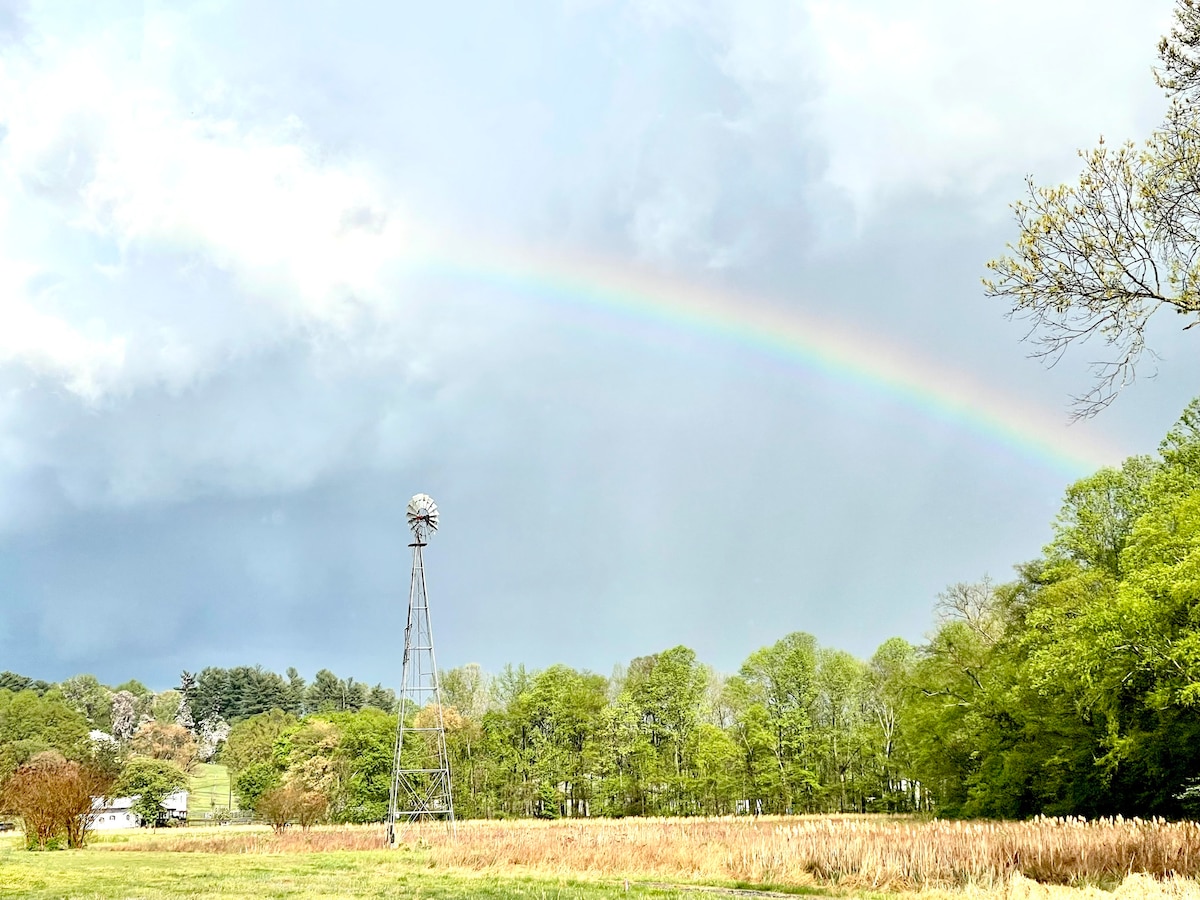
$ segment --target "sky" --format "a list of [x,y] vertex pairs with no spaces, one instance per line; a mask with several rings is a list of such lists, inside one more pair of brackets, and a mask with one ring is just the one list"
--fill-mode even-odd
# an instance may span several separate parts
[[55,681],[80,672],[171,688],[182,669],[248,664],[398,684],[410,568],[405,503],[420,491],[437,500],[442,524],[424,554],[439,665],[565,664],[597,671],[682,643],[722,672],[793,630],[867,658],[889,636],[924,639],[938,592],[958,581],[1007,578],[1046,544],[1065,487],[1099,467],[1154,448],[1200,385],[1195,333],[1159,320],[1137,382],[1099,416],[1072,424],[1069,400],[1090,386],[1087,365],[1103,348],[1082,347],[1047,369],[979,281],[1016,232],[1009,209],[1029,176],[1051,185],[1079,174],[1078,147],[1148,135],[1166,108],[1151,75],[1157,39],[1171,24],[1170,0],[911,0],[683,0],[475,3],[0,2],[0,668]]

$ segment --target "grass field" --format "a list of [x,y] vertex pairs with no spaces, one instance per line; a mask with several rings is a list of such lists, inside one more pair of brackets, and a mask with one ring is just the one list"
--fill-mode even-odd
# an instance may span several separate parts
[[[1200,882],[1172,875],[1200,867],[1200,827],[1189,823],[1047,820],[1019,823],[944,823],[882,818],[810,818],[783,819],[581,820],[562,822],[461,822],[455,840],[439,825],[408,833],[402,847],[384,850],[379,826],[296,829],[277,835],[262,827],[207,827],[98,834],[84,851],[24,852],[19,835],[0,835],[0,898],[64,898],[163,900],[167,898],[417,897],[426,898],[604,898],[734,895],[827,894],[858,897],[981,898],[1008,900],[1143,900],[1200,900]],[[1045,885],[1027,876],[1041,871]]]
[[205,814],[216,808],[237,809],[236,798],[231,794],[230,777],[227,769],[224,765],[197,763],[192,771],[189,789],[189,818],[193,820],[203,818]]
[[408,898],[576,898],[588,900],[636,896],[670,896],[670,892],[636,887],[626,894],[620,885],[577,883],[564,879],[430,871],[412,856],[386,851],[266,855],[246,859],[228,855],[157,852],[121,854],[87,850],[78,852],[0,854],[0,897],[45,900],[52,898],[137,898],[141,900],[165,900],[169,898],[256,898]]
[[[33,853],[22,850],[19,837],[0,836],[0,898],[118,900],[171,900],[178,898],[240,900],[264,898],[330,900],[345,898],[424,898],[430,900],[525,898],[544,900],[611,900],[619,898],[679,896],[679,891],[633,884],[627,892],[623,883],[516,872],[477,872],[439,869],[426,851],[408,849],[313,852],[298,850],[244,854],[221,852],[185,852],[160,848],[177,847],[182,830],[153,833],[134,832],[98,836],[85,851]],[[189,829],[187,834],[194,837],[211,829]],[[140,852],[113,852],[138,848]]]

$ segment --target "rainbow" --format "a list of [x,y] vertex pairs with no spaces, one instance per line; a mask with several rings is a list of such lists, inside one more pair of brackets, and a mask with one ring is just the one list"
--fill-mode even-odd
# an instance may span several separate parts
[[1053,415],[1043,410],[1033,410],[963,372],[947,369],[866,332],[841,328],[807,314],[754,297],[682,281],[608,260],[548,255],[510,247],[502,248],[458,241],[454,254],[423,253],[413,270],[441,278],[478,282],[516,293],[546,297],[556,303],[589,308],[628,322],[681,330],[720,341],[730,341],[782,359],[823,376],[899,403],[923,416],[959,427],[1043,464],[1076,476],[1119,463],[1126,454],[1100,441],[1085,421],[1071,425],[1065,414]]

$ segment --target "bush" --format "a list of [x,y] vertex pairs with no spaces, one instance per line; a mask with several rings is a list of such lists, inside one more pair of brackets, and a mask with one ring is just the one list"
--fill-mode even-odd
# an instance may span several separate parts
[[27,833],[25,841],[25,849],[29,851],[54,851],[68,849],[61,836],[54,836],[43,842],[39,840],[39,836],[32,833]]
[[328,811],[329,801],[325,794],[315,791],[306,791],[294,784],[268,791],[259,798],[256,811],[263,820],[272,826],[276,832],[281,832],[290,824],[297,823],[306,829],[322,820]]
[[17,812],[24,819],[27,845],[42,850],[51,849],[63,838],[71,849],[83,847],[92,823],[93,799],[108,796],[113,783],[111,776],[98,767],[68,760],[54,750],[37,755],[14,772],[5,782],[0,797],[0,804]]

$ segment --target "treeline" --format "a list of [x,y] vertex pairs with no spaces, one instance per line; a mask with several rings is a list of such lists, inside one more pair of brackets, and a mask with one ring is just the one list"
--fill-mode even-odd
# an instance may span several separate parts
[[[132,810],[146,825],[169,824],[164,803],[171,793],[187,786],[196,762],[210,760],[225,748],[231,729],[229,718],[237,722],[254,721],[263,710],[292,718],[371,709],[395,728],[395,695],[378,684],[373,688],[322,669],[310,685],[293,669],[284,678],[257,667],[207,668],[197,675],[184,671],[179,688],[155,693],[136,680],[109,688],[90,675],[78,675],[55,685],[10,672],[0,673],[0,812],[22,816],[29,847],[83,846],[91,823],[92,799],[97,797],[134,796]],[[294,820],[306,826],[330,815],[336,792],[294,780],[285,785],[274,782],[241,792],[249,807],[260,806],[264,817],[278,825]],[[229,809],[200,810],[219,821],[231,814]]]
[[[608,677],[558,664],[537,672],[513,665],[491,676],[472,664],[442,673],[443,715],[451,758],[456,810],[463,817],[773,813],[928,810],[945,816],[1186,815],[1200,799],[1200,407],[1193,401],[1153,457],[1136,457],[1070,485],[1043,556],[1018,566],[1013,582],[954,584],[936,599],[934,627],[921,647],[893,637],[865,661],[797,632],[754,652],[734,674],[719,674],[682,645],[633,660]],[[243,808],[290,794],[321,801],[323,814],[337,821],[376,821],[386,811],[397,711],[394,693],[321,671],[309,685],[292,669],[282,676],[255,666],[184,673],[176,690],[153,694],[134,681],[110,690],[84,675],[56,685],[0,674],[0,778],[41,748],[81,754],[92,730],[110,735],[121,755],[215,759],[229,766]],[[437,710],[405,708],[405,718],[419,725]]]
[[363,709],[368,706],[395,712],[395,692],[378,684],[371,687],[352,678],[341,679],[328,669],[319,670],[311,684],[294,668],[289,668],[283,677],[258,665],[227,668],[208,667],[195,674],[183,671],[180,686],[156,693],[135,679],[113,687],[105,686],[93,675],[81,674],[55,684],[6,671],[0,673],[0,690],[15,693],[30,691],[39,696],[54,695],[82,714],[92,728],[108,732],[125,728],[131,708],[137,724],[148,721],[173,722],[183,717],[192,722],[220,719],[234,721],[277,708],[300,716],[309,713]]
[[1200,401],[1193,401],[1160,445],[1158,457],[1131,457],[1118,469],[1105,469],[1069,487],[1043,557],[1017,567],[1017,579],[1005,585],[958,586],[939,598],[937,628],[919,654],[902,722],[915,773],[937,797],[939,810],[956,815],[1017,817],[1038,814],[1180,816],[1195,811],[1200,788]]

